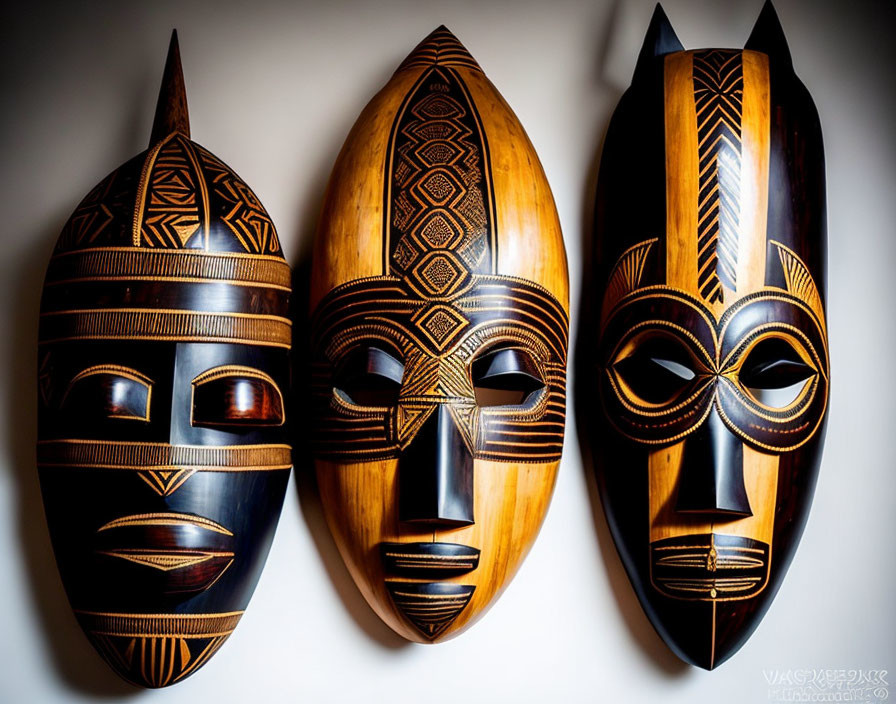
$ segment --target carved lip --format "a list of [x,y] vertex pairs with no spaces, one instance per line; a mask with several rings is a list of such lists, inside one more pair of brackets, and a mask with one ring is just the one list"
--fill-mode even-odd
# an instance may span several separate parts
[[380,544],[381,555],[386,571],[392,575],[411,578],[434,579],[451,577],[471,572],[478,567],[480,550],[463,544],[439,542],[396,543],[392,542],[385,542]]
[[747,599],[761,592],[768,582],[770,559],[770,547],[767,543],[739,536],[719,534],[698,534],[663,539],[650,544],[651,582],[658,591],[668,597],[687,600],[724,601]]
[[186,514],[170,513],[152,513],[126,516],[110,521],[97,530],[94,547],[96,553],[104,563],[104,569],[144,590],[164,594],[196,593],[206,590],[219,579],[232,563],[234,558],[234,536],[228,529],[211,520]]

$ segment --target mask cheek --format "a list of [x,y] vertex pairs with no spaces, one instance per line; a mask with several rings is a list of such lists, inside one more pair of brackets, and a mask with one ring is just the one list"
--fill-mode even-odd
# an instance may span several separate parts
[[[374,462],[340,464],[318,460],[316,464],[320,496],[329,527],[349,571],[370,606],[395,631],[407,639],[422,642],[440,641],[451,637],[476,621],[510,581],[534,542],[548,508],[560,462],[534,463],[515,463],[474,460],[474,524],[462,528],[436,529],[399,521],[399,477],[397,459]],[[453,576],[435,576],[431,579],[398,577],[388,572],[383,561],[383,543],[427,543],[432,542],[460,544],[479,551],[478,564],[471,571]],[[388,585],[397,583],[411,585],[402,592],[414,591],[413,585],[432,583],[473,588],[471,597],[449,623],[430,636],[414,626],[414,617],[419,616],[412,606],[405,605],[405,613],[396,605],[395,598],[409,600],[400,594],[393,598]]]

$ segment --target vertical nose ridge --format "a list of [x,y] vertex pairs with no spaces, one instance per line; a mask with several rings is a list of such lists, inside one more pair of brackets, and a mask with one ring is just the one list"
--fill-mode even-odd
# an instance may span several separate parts
[[727,429],[718,413],[714,409],[700,428],[686,439],[683,452],[676,510],[687,513],[715,513],[728,515],[732,518],[752,516],[752,512],[746,492],[743,475],[743,442]]
[[399,517],[401,521],[458,527],[473,524],[473,459],[447,407],[440,404],[419,430],[410,444],[400,455],[398,468],[399,476]]

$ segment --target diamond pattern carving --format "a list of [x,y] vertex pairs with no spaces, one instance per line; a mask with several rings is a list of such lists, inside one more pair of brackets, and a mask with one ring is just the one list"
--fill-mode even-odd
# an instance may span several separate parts
[[469,322],[465,316],[454,307],[442,304],[435,304],[424,309],[422,313],[415,317],[414,322],[424,338],[440,351],[446,348],[457,335],[469,326]]

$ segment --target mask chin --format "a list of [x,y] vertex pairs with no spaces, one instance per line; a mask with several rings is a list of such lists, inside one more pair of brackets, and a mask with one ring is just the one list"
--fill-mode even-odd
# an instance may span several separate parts
[[[381,462],[337,464],[318,461],[317,478],[326,519],[342,556],[366,600],[387,625],[406,639],[427,644],[453,638],[478,620],[513,577],[534,541],[547,511],[559,463],[514,463],[473,460],[474,523],[459,526],[451,523],[402,521],[399,515],[400,460],[386,460]],[[363,503],[367,510],[360,512],[354,509]]]

